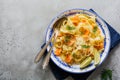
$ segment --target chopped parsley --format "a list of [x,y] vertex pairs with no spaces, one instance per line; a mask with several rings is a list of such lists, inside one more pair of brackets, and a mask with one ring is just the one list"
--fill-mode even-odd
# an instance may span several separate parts
[[84,33],[85,32],[81,31],[80,34],[83,35]]
[[71,38],[71,36],[65,36],[65,42],[69,42],[69,41]]
[[73,57],[76,57],[76,55],[77,54],[73,53]]
[[96,25],[93,29],[94,34],[97,30],[98,28]]
[[75,28],[75,27],[67,25],[66,28],[68,30],[74,30]]
[[89,48],[91,46],[87,45],[81,45],[83,49],[84,48]]

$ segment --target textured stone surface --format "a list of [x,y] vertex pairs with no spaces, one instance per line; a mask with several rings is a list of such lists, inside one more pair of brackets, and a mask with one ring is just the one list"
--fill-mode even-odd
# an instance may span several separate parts
[[[40,49],[40,45],[44,42],[45,32],[48,25],[53,17],[62,11],[67,9],[76,8],[83,8],[87,9],[92,8],[97,12],[119,32],[120,32],[120,5],[120,0],[70,0],[0,0],[0,80],[54,80],[54,77],[49,68],[48,68],[46,72],[41,69],[41,63],[42,61],[38,64],[37,65],[33,63],[34,58]],[[119,65],[120,60],[119,55],[120,50],[120,46],[118,45],[115,49],[110,52],[110,54],[107,59],[101,67],[96,72],[96,77],[95,75],[96,80],[98,80],[100,72],[103,68],[108,67],[113,70],[114,79],[112,80],[118,80],[120,77],[120,68],[119,70],[120,64]]]

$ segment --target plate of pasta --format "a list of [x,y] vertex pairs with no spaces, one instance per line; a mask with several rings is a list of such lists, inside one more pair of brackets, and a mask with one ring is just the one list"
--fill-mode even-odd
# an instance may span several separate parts
[[72,10],[67,10],[63,12],[58,15],[53,19],[48,27],[46,35],[46,42],[49,40],[53,32],[53,31],[52,27],[57,20],[64,16],[66,16],[67,20],[64,21],[57,32],[55,41],[50,44],[47,49],[49,52],[50,47],[53,46],[53,50],[51,56],[52,61],[59,67],[64,70],[73,73],[84,73],[93,70],[103,62],[107,56],[110,48],[110,37],[109,30],[107,26],[104,22],[100,17],[93,13],[88,10],[82,9],[70,9]]

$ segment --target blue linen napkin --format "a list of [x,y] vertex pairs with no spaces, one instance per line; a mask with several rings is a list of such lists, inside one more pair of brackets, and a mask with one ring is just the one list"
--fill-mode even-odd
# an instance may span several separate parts
[[[57,80],[64,80],[66,77],[71,76],[75,79],[73,80],[86,80],[88,77],[94,70],[87,73],[81,74],[73,74],[65,71],[61,69],[56,65],[54,64],[52,60],[50,60],[50,64],[49,62],[51,70],[53,73],[56,79]],[[111,38],[111,45],[110,50],[112,50],[116,45],[120,43],[120,34],[111,27],[113,26],[110,25],[104,20],[92,9],[89,10],[94,13],[98,16],[105,22],[109,29]],[[43,47],[43,46],[42,45],[42,47]]]

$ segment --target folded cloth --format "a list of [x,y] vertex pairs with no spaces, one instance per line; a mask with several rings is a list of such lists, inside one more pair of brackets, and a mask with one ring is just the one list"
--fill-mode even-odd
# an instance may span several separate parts
[[[88,77],[94,70],[87,73],[81,74],[73,74],[65,71],[61,69],[57,66],[54,64],[52,60],[50,60],[50,66],[51,70],[53,73],[56,79],[57,80],[64,80],[66,77],[71,76],[75,79],[73,80],[86,80]],[[89,10],[98,16],[105,22],[109,29],[111,38],[111,45],[110,50],[112,50],[116,45],[120,43],[120,34],[116,31],[104,20],[92,9]]]

